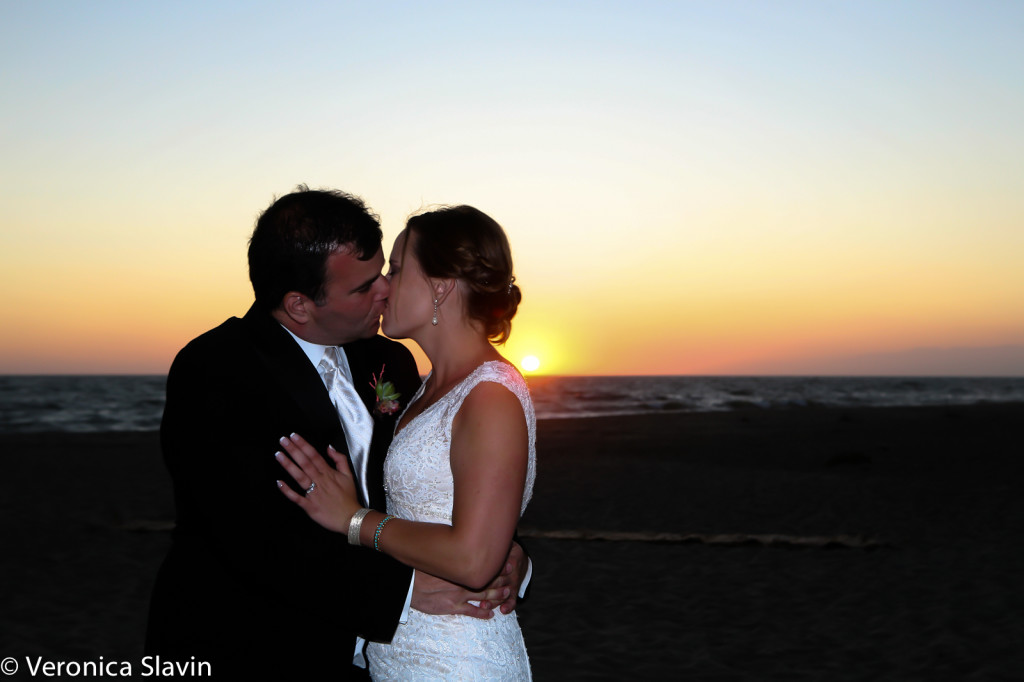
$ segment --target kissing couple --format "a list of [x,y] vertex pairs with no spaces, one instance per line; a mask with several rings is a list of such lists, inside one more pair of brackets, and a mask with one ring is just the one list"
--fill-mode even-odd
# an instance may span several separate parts
[[[242,319],[232,318],[188,343],[177,355],[169,372],[161,435],[162,453],[173,482],[177,518],[170,551],[160,569],[152,595],[145,650],[168,661],[208,660],[216,678],[357,679],[368,672],[374,680],[445,679],[530,679],[529,661],[514,609],[533,568],[514,535],[535,481],[535,413],[524,378],[494,348],[507,339],[520,299],[507,238],[497,222],[470,206],[447,207],[413,216],[394,242],[385,277],[379,220],[356,196],[302,186],[277,200],[259,216],[249,244],[247,263],[256,301]],[[388,337],[412,339],[423,349],[433,368],[422,383],[410,351]]]

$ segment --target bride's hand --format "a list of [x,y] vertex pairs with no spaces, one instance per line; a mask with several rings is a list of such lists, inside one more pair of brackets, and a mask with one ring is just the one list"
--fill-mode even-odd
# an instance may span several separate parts
[[286,497],[299,506],[315,521],[326,529],[342,533],[347,533],[351,516],[361,508],[356,493],[354,480],[346,457],[328,445],[328,453],[338,468],[331,468],[317,451],[299,435],[294,434],[280,439],[280,443],[291,459],[280,452],[275,453],[275,458],[300,487],[307,491],[304,496],[295,492],[281,481],[277,481],[278,487]]

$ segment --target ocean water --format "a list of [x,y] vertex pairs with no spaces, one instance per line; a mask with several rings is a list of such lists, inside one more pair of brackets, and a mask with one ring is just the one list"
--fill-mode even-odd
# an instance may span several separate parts
[[[842,407],[960,405],[980,403],[1024,402],[1024,378],[901,377],[743,377],[721,376],[603,377],[538,377],[528,378],[539,419],[591,417],[644,413],[699,412],[762,409],[804,409],[817,406]],[[164,401],[165,376],[11,376],[0,376],[0,432],[92,432],[147,431],[158,429]]]
[[164,404],[165,376],[123,376],[57,375],[51,376],[0,376],[0,432],[103,432],[148,431],[158,429]]
[[813,407],[837,407],[961,405],[990,402],[1024,402],[1024,378],[904,377],[821,377],[662,376],[658,377],[537,377],[529,380],[538,415],[547,418],[585,417],[656,412],[704,412],[755,409],[797,409]]

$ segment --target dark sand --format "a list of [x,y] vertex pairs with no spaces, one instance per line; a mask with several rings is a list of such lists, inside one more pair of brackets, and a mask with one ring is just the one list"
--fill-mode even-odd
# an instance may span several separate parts
[[[1024,404],[974,407],[763,411],[547,421],[540,424],[538,481],[533,501],[520,528],[537,567],[530,599],[519,611],[537,679],[839,680],[1024,680],[1024,525],[1022,433]],[[155,434],[0,434],[0,577],[0,658],[16,657],[27,680],[24,656],[55,660],[128,660],[138,668],[149,590],[170,538],[162,528],[174,514]],[[567,540],[543,537],[553,531],[641,532],[692,536],[685,542]],[[826,542],[846,535],[873,548],[847,548]],[[825,547],[801,547],[804,538],[825,538]],[[760,542],[767,536],[784,536],[771,546]]]

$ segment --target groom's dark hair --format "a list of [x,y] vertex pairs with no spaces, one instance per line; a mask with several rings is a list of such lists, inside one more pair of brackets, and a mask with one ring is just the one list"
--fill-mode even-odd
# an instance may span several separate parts
[[306,185],[299,185],[294,192],[276,199],[259,217],[249,242],[248,253],[249,276],[253,287],[257,307],[267,312],[276,309],[289,291],[303,293],[319,305],[323,302],[327,257],[340,248],[344,248],[361,260],[367,260],[375,255],[381,244],[382,236],[378,216],[372,213],[359,198],[336,190],[310,190]]

